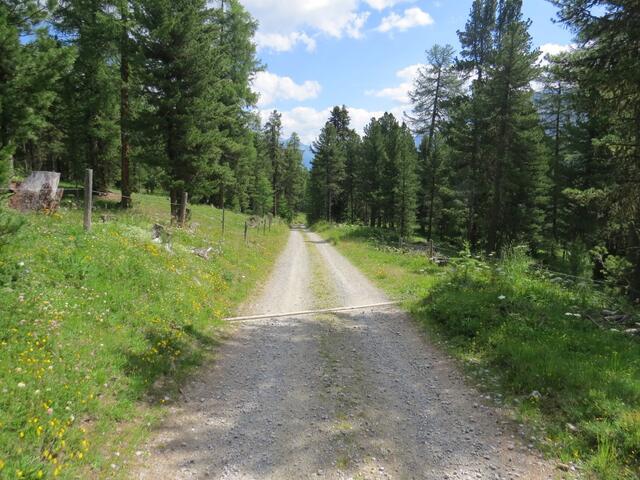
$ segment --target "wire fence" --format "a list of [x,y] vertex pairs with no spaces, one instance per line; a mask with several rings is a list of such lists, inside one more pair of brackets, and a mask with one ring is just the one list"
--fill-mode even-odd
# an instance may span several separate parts
[[[85,179],[85,183],[84,187],[58,188],[65,193],[73,193],[78,200],[83,201],[84,216],[83,217],[84,228],[87,232],[92,229],[92,219],[94,208],[94,196],[109,197],[115,197],[121,200],[134,200],[133,195],[124,195],[120,192],[102,191],[93,189],[93,171],[87,168]],[[169,200],[168,204],[171,208],[171,224],[177,223],[178,227],[186,227],[191,215],[189,199],[188,193],[184,192],[182,196],[182,201],[180,202]],[[274,218],[271,214],[262,217],[254,216],[248,217],[245,222],[243,236],[245,244],[249,244],[249,233],[250,229],[254,229],[261,230],[266,236],[267,230],[271,231]],[[226,209],[223,206],[221,220],[221,241],[225,242],[225,213]],[[18,193],[15,188],[0,188],[0,194],[5,193]],[[194,223],[191,225],[198,225]]]

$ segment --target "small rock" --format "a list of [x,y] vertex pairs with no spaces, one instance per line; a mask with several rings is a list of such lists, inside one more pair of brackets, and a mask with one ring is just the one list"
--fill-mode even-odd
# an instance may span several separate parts
[[530,400],[531,399],[536,400],[540,400],[542,399],[542,395],[539,391],[535,390],[529,395]]

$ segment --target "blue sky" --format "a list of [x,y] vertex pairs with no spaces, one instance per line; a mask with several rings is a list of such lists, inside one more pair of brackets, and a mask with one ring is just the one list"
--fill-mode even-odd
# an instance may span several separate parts
[[[473,0],[243,0],[243,4],[261,24],[256,38],[260,57],[268,68],[255,79],[254,87],[262,95],[259,107],[264,117],[274,108],[282,112],[285,135],[297,130],[305,143],[311,143],[324,123],[332,106],[345,104],[350,110],[354,127],[360,131],[370,118],[388,111],[400,116],[409,109],[406,96],[418,68],[424,60],[426,50],[436,43],[452,45],[459,48],[456,31],[464,27]],[[549,53],[560,51],[571,43],[572,35],[563,26],[553,23],[555,8],[545,0],[524,0],[525,15],[533,21],[531,32],[536,46]]]

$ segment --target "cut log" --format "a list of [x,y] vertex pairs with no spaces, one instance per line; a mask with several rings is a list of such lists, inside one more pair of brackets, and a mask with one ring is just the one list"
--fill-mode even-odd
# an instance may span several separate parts
[[9,202],[10,206],[15,209],[23,212],[32,211],[54,211],[58,209],[63,194],[63,190],[58,188],[60,180],[60,173],[54,172],[34,172],[24,181],[16,186],[15,194],[11,198]]

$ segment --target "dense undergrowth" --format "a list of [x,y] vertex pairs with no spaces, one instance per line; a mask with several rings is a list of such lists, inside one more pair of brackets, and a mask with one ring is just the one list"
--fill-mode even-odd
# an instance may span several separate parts
[[[82,211],[70,204],[54,215],[27,215],[22,229],[0,251],[0,478],[96,478],[119,476],[126,478],[127,464],[153,422],[162,416],[165,404],[172,401],[181,382],[213,350],[223,331],[221,319],[243,300],[264,276],[285,241],[287,228],[275,225],[270,232],[251,230],[248,246],[243,241],[244,217],[227,212],[225,242],[221,244],[220,212],[209,207],[193,206],[193,229],[171,229],[170,246],[152,242],[151,228],[154,223],[167,223],[168,201],[162,197],[136,196],[134,209],[128,213],[112,208],[116,205],[102,202],[93,217],[97,223],[88,235],[82,231]],[[209,261],[194,254],[191,249],[213,247]]]
[[[437,267],[421,252],[401,250],[389,245],[384,235],[365,228],[320,225],[316,229],[391,295],[405,299],[412,314],[458,358],[464,362],[483,388],[513,407],[518,417],[529,425],[540,447],[569,466],[573,464],[588,478],[617,479],[640,478],[640,339],[623,333],[620,329],[596,324],[603,309],[633,312],[633,308],[623,299],[585,284],[562,284],[532,268],[532,261],[516,248],[500,261],[490,263],[464,255],[450,260],[449,267]],[[636,311],[635,321],[640,321]]]

